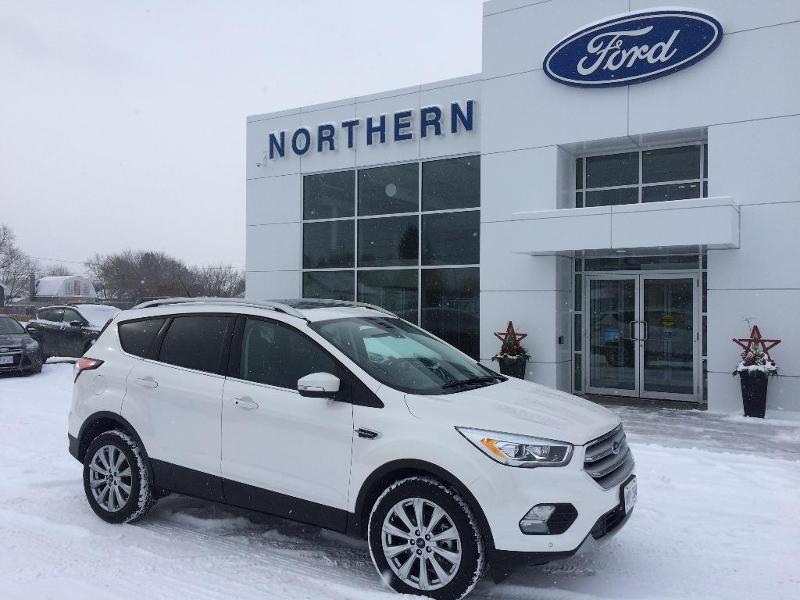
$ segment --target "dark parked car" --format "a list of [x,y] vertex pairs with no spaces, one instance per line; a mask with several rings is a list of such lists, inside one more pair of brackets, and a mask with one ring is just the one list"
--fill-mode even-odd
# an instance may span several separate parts
[[119,312],[118,308],[104,305],[83,304],[75,305],[48,306],[37,310],[36,317],[27,324],[27,329],[30,334],[41,346],[42,353],[45,358],[53,356],[76,357],[82,356],[97,338],[105,325]]
[[43,359],[40,345],[27,333],[25,329],[16,319],[0,314],[0,373],[19,372],[37,373],[41,371]]

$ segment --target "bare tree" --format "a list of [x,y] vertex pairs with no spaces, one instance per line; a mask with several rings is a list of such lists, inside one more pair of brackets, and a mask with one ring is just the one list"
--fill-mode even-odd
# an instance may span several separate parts
[[190,286],[193,279],[191,271],[184,263],[161,252],[135,251],[128,250],[117,254],[103,256],[95,255],[86,263],[94,280],[95,286],[102,297],[111,300],[133,300],[144,297],[186,295],[191,295]]
[[43,270],[42,275],[47,276],[70,276],[74,274],[70,269],[62,264],[55,264],[47,267]]
[[192,286],[193,295],[221,297],[237,297],[244,293],[244,275],[231,265],[209,265],[192,268],[193,277]]
[[36,261],[27,256],[16,244],[16,238],[11,228],[4,224],[0,224],[0,281],[5,285],[5,295],[7,299],[22,295],[27,291],[30,274],[35,272],[37,268]]

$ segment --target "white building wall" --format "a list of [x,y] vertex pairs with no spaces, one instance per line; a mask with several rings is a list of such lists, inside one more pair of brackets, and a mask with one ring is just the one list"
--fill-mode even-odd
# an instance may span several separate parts
[[[791,66],[800,32],[800,2],[773,0],[758,3],[703,0],[690,6],[713,13],[726,29],[722,44],[710,57],[682,72],[640,85],[606,89],[577,89],[551,82],[540,69],[543,56],[561,37],[595,20],[625,12],[662,6],[662,2],[643,0],[495,0],[484,5],[483,84],[484,197],[491,206],[484,229],[515,231],[510,212],[556,208],[559,201],[552,188],[559,174],[554,159],[555,146],[629,136],[631,145],[676,130],[708,128],[710,196],[730,196],[741,205],[741,248],[709,251],[708,332],[710,410],[739,410],[738,380],[730,375],[738,359],[732,337],[747,333],[746,319],[759,324],[765,335],[785,338],[773,354],[781,367],[781,376],[771,382],[770,408],[800,411],[800,267],[794,259],[798,253],[797,236],[792,234],[800,221],[800,170],[796,167],[800,130],[800,79]],[[536,361],[527,376],[549,383],[559,379],[549,362],[558,363],[563,355],[551,342],[566,327],[562,312],[555,309],[561,286],[548,257],[508,257],[490,251],[482,262],[482,279],[493,283],[481,296],[504,296],[490,274],[494,270],[509,274],[504,289],[535,287],[542,298],[527,297],[523,302],[496,302],[508,317],[532,335],[527,339]],[[491,174],[515,171],[526,174],[521,181],[495,181]],[[482,314],[484,336],[494,315]]]

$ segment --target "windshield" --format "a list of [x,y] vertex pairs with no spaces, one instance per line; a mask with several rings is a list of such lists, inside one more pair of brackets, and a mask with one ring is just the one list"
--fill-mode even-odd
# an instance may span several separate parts
[[7,317],[0,317],[0,335],[13,334],[24,334],[25,331],[21,324],[13,318]]
[[113,319],[121,310],[113,306],[95,305],[81,305],[76,307],[81,314],[92,326],[102,328],[109,320]]
[[418,394],[444,394],[458,392],[478,386],[489,385],[505,379],[422,330],[396,318],[349,318],[312,323],[311,327],[378,381],[401,391]]

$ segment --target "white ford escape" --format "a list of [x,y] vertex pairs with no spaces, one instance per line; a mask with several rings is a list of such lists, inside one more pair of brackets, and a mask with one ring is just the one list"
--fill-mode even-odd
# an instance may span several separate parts
[[438,598],[461,598],[471,590],[488,566],[498,579],[517,561],[538,564],[572,555],[582,546],[613,534],[627,520],[636,498],[635,465],[619,420],[612,412],[569,394],[496,374],[437,338],[377,307],[332,301],[252,302],[209,299],[171,299],[147,303],[117,316],[77,365],[69,427],[69,452],[84,464],[84,486],[89,505],[100,518],[116,524],[141,518],[161,495],[175,492],[231,504],[367,538],[375,567],[394,590]]

